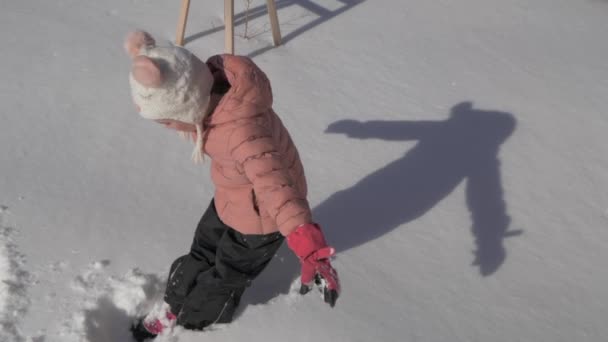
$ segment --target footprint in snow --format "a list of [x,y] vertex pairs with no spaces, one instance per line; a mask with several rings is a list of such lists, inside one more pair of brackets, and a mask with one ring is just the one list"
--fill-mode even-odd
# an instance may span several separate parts
[[0,328],[0,341],[12,341],[19,342],[26,341],[20,331],[19,325],[23,317],[27,311],[30,303],[27,294],[27,288],[31,278],[29,273],[25,269],[25,256],[19,252],[18,248],[13,239],[17,232],[9,222],[9,208],[5,206],[0,206]]
[[59,333],[67,338],[91,342],[124,341],[130,340],[130,334],[129,327],[134,319],[143,315],[150,310],[155,303],[162,300],[162,290],[165,284],[158,275],[144,273],[138,269],[133,269],[122,276],[115,276],[108,274],[107,267],[110,263],[109,259],[92,263],[79,275],[72,281],[71,287],[79,297],[80,306],[68,320],[62,325],[62,329]]

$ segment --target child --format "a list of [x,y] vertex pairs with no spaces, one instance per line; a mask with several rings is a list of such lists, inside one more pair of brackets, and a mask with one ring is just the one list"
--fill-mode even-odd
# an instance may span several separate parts
[[198,224],[189,253],[176,259],[171,266],[164,297],[164,309],[150,314],[133,326],[132,331],[138,341],[154,337],[175,323],[187,329],[202,329],[210,324],[230,322],[243,292],[268,264],[284,240],[301,261],[301,294],[308,292],[314,281],[323,286],[325,302],[334,307],[340,291],[339,278],[328,260],[336,251],[327,245],[319,225],[314,224],[306,196],[307,190],[303,167],[297,151],[287,131],[272,108],[272,91],[266,75],[248,58],[229,55],[212,56],[205,64],[183,47],[159,47],[148,33],[136,30],[127,36],[125,48],[132,59],[130,81],[134,103],[141,115],[191,138],[196,143],[192,157],[197,162],[203,160],[204,153],[210,159],[211,175],[215,188],[214,198]]

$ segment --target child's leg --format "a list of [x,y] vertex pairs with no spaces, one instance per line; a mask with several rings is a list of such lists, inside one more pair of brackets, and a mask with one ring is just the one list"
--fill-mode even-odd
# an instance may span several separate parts
[[190,253],[195,259],[206,261],[209,265],[214,266],[218,244],[225,232],[229,227],[220,220],[216,210],[214,200],[212,200],[208,208],[199,222],[192,243]]
[[213,201],[211,203],[199,222],[193,240],[189,254],[182,256],[175,260],[171,266],[167,283],[164,300],[170,305],[172,312],[177,314],[181,309],[184,299],[195,285],[197,276],[201,273],[211,268],[215,263],[215,256],[219,241],[228,227],[223,224],[218,218]]
[[219,242],[214,266],[197,277],[195,286],[184,300],[182,309],[178,316],[177,323],[191,329],[201,329],[213,323],[226,323],[230,322],[243,292],[262,271],[272,259],[284,240],[283,236],[279,232],[265,235],[243,235],[229,227]]

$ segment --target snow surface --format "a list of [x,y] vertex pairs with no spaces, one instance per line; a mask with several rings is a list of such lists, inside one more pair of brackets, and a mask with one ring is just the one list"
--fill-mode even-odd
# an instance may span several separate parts
[[[263,0],[252,3],[247,39],[236,37],[236,53],[249,55],[267,72],[273,84],[275,107],[292,134],[304,159],[315,216],[339,252],[335,262],[343,284],[343,294],[332,310],[315,294],[297,295],[297,260],[284,248],[246,294],[235,322],[200,334],[176,329],[159,341],[565,341],[606,341],[608,334],[608,247],[608,102],[608,2],[603,0],[364,0],[277,0],[284,45],[274,48]],[[0,334],[0,341],[52,342],[57,341],[130,342],[127,327],[133,318],[151,309],[161,295],[170,261],[187,251],[196,223],[214,193],[207,167],[190,163],[190,147],[165,130],[137,116],[130,102],[127,78],[129,63],[121,45],[127,31],[143,27],[161,40],[173,40],[180,2],[143,0],[82,0],[14,1],[0,1],[0,116]],[[203,58],[223,51],[223,5],[221,1],[193,1],[187,29],[187,47]],[[236,1],[237,35],[244,36],[244,2]]]

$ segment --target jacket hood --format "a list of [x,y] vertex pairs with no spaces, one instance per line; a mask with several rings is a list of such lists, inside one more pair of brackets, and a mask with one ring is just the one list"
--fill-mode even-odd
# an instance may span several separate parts
[[263,113],[271,108],[273,99],[270,83],[266,75],[254,64],[252,60],[246,57],[224,54],[214,56],[208,59],[207,64],[214,77],[215,87],[222,84],[229,84],[230,87],[206,122],[206,124],[213,126],[241,119],[251,118]]

